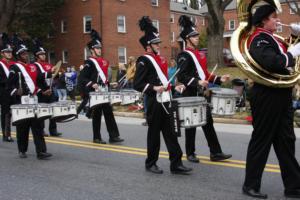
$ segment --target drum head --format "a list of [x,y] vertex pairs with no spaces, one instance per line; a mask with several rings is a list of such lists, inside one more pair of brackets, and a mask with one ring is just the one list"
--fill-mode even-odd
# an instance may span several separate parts
[[237,91],[232,89],[226,88],[210,88],[211,92],[212,90],[213,96],[214,94],[217,95],[224,96],[237,97],[239,96]]

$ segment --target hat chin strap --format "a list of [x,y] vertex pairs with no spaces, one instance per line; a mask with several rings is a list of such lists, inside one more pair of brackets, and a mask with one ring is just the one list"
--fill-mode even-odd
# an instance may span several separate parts
[[197,48],[197,44],[196,46],[190,39],[190,37],[188,38],[187,39],[193,47],[195,50]]
[[155,51],[153,47],[152,48],[152,44],[150,44],[150,47],[152,51],[156,56],[157,54],[158,56],[159,52]]

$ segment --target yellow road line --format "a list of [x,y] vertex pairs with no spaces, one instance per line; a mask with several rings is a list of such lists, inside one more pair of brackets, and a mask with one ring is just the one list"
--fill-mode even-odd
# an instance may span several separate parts
[[[116,145],[102,144],[97,144],[90,142],[60,138],[46,137],[46,142],[56,144],[60,144],[68,146],[78,147],[92,149],[109,151],[114,152],[130,154],[135,155],[145,156],[148,154],[147,153],[146,149],[130,147]],[[245,161],[237,160],[228,160],[220,162],[214,162],[210,161],[210,158],[205,156],[198,156],[199,160],[200,158],[200,163],[204,164],[221,166],[239,168],[245,168]],[[265,171],[269,172],[280,173],[279,167],[280,166],[271,164],[267,164],[265,170]],[[169,158],[168,152],[162,151],[161,150],[159,157],[162,158]],[[181,159],[186,160],[186,156],[185,156]],[[15,132],[11,135],[15,136]],[[31,141],[32,140],[32,136],[30,136]]]

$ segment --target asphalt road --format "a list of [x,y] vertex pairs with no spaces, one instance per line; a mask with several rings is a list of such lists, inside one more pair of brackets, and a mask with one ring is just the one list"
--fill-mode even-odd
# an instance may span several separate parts
[[[18,158],[16,143],[6,143],[0,142],[0,200],[58,200],[62,199],[77,200],[99,199],[104,200],[150,200],[157,199],[168,200],[213,199],[249,199],[240,193],[243,182],[246,152],[252,128],[247,125],[215,124],[222,147],[224,152],[233,154],[233,158],[226,162],[210,162],[208,158],[209,152],[205,138],[200,127],[197,136],[197,153],[201,160],[201,164],[193,164],[184,160],[184,164],[193,168],[193,172],[190,176],[180,175],[172,175],[169,170],[169,163],[164,142],[161,142],[161,157],[157,165],[164,169],[164,174],[157,175],[146,172],[144,168],[144,163],[146,152],[146,134],[147,128],[140,125],[142,119],[128,118],[117,118],[121,136],[126,141],[120,145],[99,145],[91,143],[92,136],[91,121],[81,119],[60,125],[58,130],[64,133],[62,138],[47,137],[47,143],[48,151],[54,155],[50,160],[36,160],[34,146],[31,141],[27,159]],[[272,149],[262,184],[262,191],[269,194],[269,199],[285,199],[283,195],[283,187],[276,157]],[[297,149],[296,156],[300,161],[300,129],[295,129],[298,139],[296,145]],[[105,125],[102,125],[102,134],[104,139],[109,140]],[[180,137],[180,143],[184,148],[184,138]]]

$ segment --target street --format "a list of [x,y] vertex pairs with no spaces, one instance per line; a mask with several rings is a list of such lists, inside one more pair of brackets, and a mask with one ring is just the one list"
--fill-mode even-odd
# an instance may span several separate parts
[[[63,133],[63,137],[46,137],[48,151],[54,155],[48,160],[37,160],[31,136],[27,159],[20,159],[18,156],[16,140],[13,144],[0,142],[0,157],[1,161],[0,170],[0,200],[27,200],[31,199],[36,200],[59,200],[63,199],[78,200],[98,199],[105,200],[145,200],[160,199],[165,200],[220,199],[252,199],[242,195],[241,189],[244,177],[246,152],[252,129],[251,125],[225,124],[215,124],[221,145],[224,152],[233,154],[232,158],[225,162],[209,162],[209,150],[201,128],[197,128],[197,154],[201,160],[200,164],[189,163],[184,157],[184,165],[194,168],[191,176],[170,174],[168,156],[163,140],[161,140],[161,152],[158,164],[165,172],[161,175],[153,174],[145,171],[144,163],[146,155],[146,137],[147,127],[141,126],[142,119],[133,118],[117,117],[117,121],[121,136],[126,141],[119,145],[106,144],[102,145],[92,143],[92,132],[91,121],[81,117],[77,120],[63,124],[58,124],[59,131]],[[272,149],[262,181],[262,191],[268,194],[270,199],[285,199],[283,195],[283,186],[277,160]],[[296,155],[299,162],[300,159],[300,129],[296,128],[295,131],[297,136],[296,149]],[[108,136],[104,122],[102,123],[102,138],[108,142]],[[184,136],[179,139],[184,153]]]

